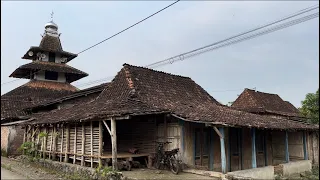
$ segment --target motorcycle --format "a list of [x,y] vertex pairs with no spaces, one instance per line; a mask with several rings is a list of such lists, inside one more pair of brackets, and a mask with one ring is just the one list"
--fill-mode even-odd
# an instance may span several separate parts
[[172,143],[170,142],[155,142],[158,144],[157,146],[155,158],[155,167],[156,169],[160,169],[161,166],[165,166],[169,168],[170,169],[172,173],[177,174],[181,171],[180,167],[180,163],[179,160],[176,159],[176,156],[179,150],[179,148],[174,149],[170,151],[164,151],[164,145],[167,144]]

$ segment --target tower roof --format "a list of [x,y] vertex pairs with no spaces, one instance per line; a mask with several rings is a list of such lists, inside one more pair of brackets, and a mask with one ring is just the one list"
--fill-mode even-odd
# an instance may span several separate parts
[[82,71],[65,64],[54,63],[41,61],[35,61],[21,66],[14,71],[9,77],[22,78],[27,79],[31,79],[34,72],[41,71],[39,70],[45,71],[49,71],[65,73],[67,82],[71,83],[72,82],[80,79],[84,77],[88,76],[88,74]]
[[51,21],[45,24],[45,31],[42,37],[42,39],[39,46],[31,46],[27,52],[26,52],[22,58],[22,59],[35,60],[37,59],[37,55],[38,53],[51,52],[59,54],[63,57],[67,59],[65,62],[66,63],[77,57],[77,54],[76,54],[69,52],[63,50],[60,39],[60,35],[58,32],[58,25],[52,21]]

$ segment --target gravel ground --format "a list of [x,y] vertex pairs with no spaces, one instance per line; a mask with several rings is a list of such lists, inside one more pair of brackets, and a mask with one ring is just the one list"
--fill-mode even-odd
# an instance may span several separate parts
[[142,179],[140,180],[147,179],[186,179],[190,180],[193,179],[197,180],[206,179],[215,179],[215,178],[199,175],[182,172],[177,175],[174,174],[169,171],[165,170],[161,170],[143,169],[134,169],[131,171],[124,171],[122,172],[124,176],[134,179]]
[[62,176],[59,175],[52,171],[51,170],[42,168],[34,164],[28,163],[23,163],[15,159],[3,157],[1,157],[1,167],[7,170],[9,170],[22,176],[27,178],[28,179],[63,179]]

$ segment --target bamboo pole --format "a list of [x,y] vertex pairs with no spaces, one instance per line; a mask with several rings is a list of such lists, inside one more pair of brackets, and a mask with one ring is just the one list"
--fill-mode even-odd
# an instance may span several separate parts
[[44,138],[44,147],[43,158],[46,158],[46,152],[45,152],[47,149],[47,134],[48,136],[47,131],[48,133],[47,127],[45,127],[45,131],[46,135]]
[[69,152],[70,142],[70,125],[68,124],[66,128],[66,144],[65,157],[64,162],[66,162],[67,163],[69,159],[69,156],[67,152]]
[[52,159],[55,160],[56,158],[57,144],[57,132],[56,125],[54,125],[53,128],[53,137],[54,135],[53,140],[53,150]]
[[[77,141],[76,143],[77,139],[77,125],[75,125],[75,129],[74,142],[74,153],[75,154],[77,153],[76,148],[77,150],[76,146],[77,147],[76,145]],[[73,165],[74,163],[75,165],[76,159],[76,154],[75,156],[74,154]]]
[[[90,142],[91,146],[91,156],[93,155],[93,125],[91,120],[90,122],[90,128],[91,132],[90,130],[91,134],[90,136],[91,138],[91,144]],[[93,158],[91,157],[91,168],[93,168]]]
[[52,127],[51,133],[51,137],[50,146],[49,159],[51,159],[52,153],[53,137],[53,129]]
[[[62,131],[61,140],[61,147],[60,152],[63,152],[63,147],[64,133],[64,127],[62,127]],[[60,162],[62,162],[62,154],[60,154]]]
[[81,166],[84,166],[84,156],[83,156],[85,153],[85,127],[83,122],[82,124],[82,153],[81,162]]
[[99,162],[99,166],[102,166],[101,155],[102,157],[103,145],[102,146],[103,139],[103,134],[102,129],[103,131],[102,126],[102,121],[99,121],[99,156],[98,160]]

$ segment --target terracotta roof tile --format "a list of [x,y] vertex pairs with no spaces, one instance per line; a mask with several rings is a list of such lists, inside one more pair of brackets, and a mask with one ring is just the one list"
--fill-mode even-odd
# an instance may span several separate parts
[[188,120],[205,122],[226,125],[276,129],[317,129],[318,127],[298,122],[258,115],[246,112],[240,111],[234,109],[220,104],[203,89],[189,78],[129,65],[125,64],[121,71],[117,75],[114,79],[101,93],[96,99],[87,103],[79,103],[71,107],[40,114],[34,114],[35,121],[31,122],[33,124],[52,123],[84,120],[99,117],[103,117],[144,114],[159,113],[166,113],[170,112]]
[[37,81],[33,80],[21,86],[16,88],[9,92],[1,96],[1,119],[15,119],[21,116],[25,116],[26,114],[23,109],[33,106],[37,105],[39,103],[54,99],[78,91],[75,87],[67,83],[52,82],[46,81]]
[[33,62],[23,65],[16,69],[9,77],[23,78],[30,79],[30,76],[29,76],[32,72],[41,70],[45,71],[49,71],[66,73],[67,81],[70,83],[77,80],[82,78],[88,76],[88,74],[84,72],[70,66],[66,64],[40,61],[33,61]]
[[245,89],[235,101],[232,105],[232,107],[250,112],[260,113],[265,112],[286,116],[290,116],[299,117],[301,116],[298,109],[296,108],[290,103],[281,99],[277,94],[273,94],[256,91],[248,89]]

